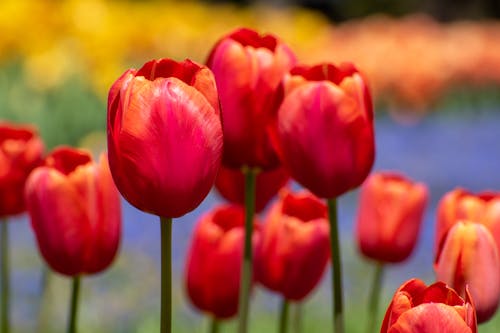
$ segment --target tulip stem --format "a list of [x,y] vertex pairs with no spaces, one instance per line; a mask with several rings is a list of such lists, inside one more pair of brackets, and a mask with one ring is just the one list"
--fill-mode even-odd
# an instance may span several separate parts
[[78,302],[80,293],[80,283],[81,277],[78,275],[72,278],[72,288],[70,304],[69,320],[68,321],[67,333],[76,333],[77,331],[78,306]]
[[338,228],[337,205],[336,198],[331,198],[327,200],[328,208],[328,213],[330,228],[330,240],[332,264],[332,288],[333,310],[333,327],[335,333],[344,333],[343,306],[342,283],[341,260]]
[[9,266],[8,223],[7,219],[0,220],[0,232],[1,262],[0,266],[1,266],[0,278],[1,284],[0,289],[1,287],[0,320],[0,333],[8,333],[10,329],[9,316],[9,294],[10,290],[9,283]]
[[210,329],[209,333],[217,333],[219,332],[220,322],[217,317],[213,316],[212,318],[211,316]]
[[302,313],[303,303],[301,302],[296,302],[294,305],[293,321],[293,325],[292,325],[294,333],[302,333]]
[[171,333],[172,322],[171,281],[172,270],[171,265],[171,254],[172,232],[172,218],[160,218],[161,230],[161,328],[160,333]]
[[248,328],[249,299],[252,277],[252,240],[253,224],[255,208],[255,196],[256,178],[257,170],[250,168],[244,168],[245,182],[245,234],[243,259],[241,273],[241,278],[239,300],[239,314],[238,333],[246,333]]
[[377,327],[377,322],[378,308],[381,291],[384,267],[384,265],[382,262],[378,262],[375,268],[375,270],[372,288],[369,301],[368,316],[367,326],[366,331],[368,333],[372,332],[375,327]]
[[280,313],[279,328],[279,333],[287,333],[288,331],[288,327],[289,307],[289,303],[287,299],[283,297],[281,305]]

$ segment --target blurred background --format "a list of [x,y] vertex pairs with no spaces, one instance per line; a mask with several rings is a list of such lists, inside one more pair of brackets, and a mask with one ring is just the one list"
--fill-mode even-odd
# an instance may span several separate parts
[[[212,45],[232,29],[243,26],[277,35],[292,47],[302,63],[353,61],[368,79],[375,102],[377,147],[375,170],[397,170],[429,185],[431,198],[416,251],[408,261],[388,268],[383,290],[382,315],[394,290],[411,276],[433,282],[432,250],[436,204],[444,193],[456,187],[464,187],[473,191],[500,189],[500,2],[496,0],[338,0],[208,1],[1,0],[0,8],[0,120],[36,124],[49,150],[61,144],[86,147],[96,152],[105,149],[106,100],[109,87],[127,68],[136,67],[153,58],[168,57],[180,60],[187,57],[203,63]],[[124,202],[124,233],[120,254],[111,269],[102,274],[84,279],[80,332],[157,332],[159,323],[159,225],[156,217],[140,212]],[[13,319],[14,332],[63,332],[69,299],[69,280],[57,275],[44,275],[32,232],[25,216],[18,216],[11,222]],[[353,234],[359,192],[353,191],[340,199],[339,210],[341,226],[348,333],[362,332],[367,297],[374,266],[358,255]],[[183,284],[184,260],[192,229],[200,215],[223,200],[213,191],[198,209],[174,222],[174,295],[176,332],[202,332],[208,329],[207,322],[186,300]],[[324,282],[304,305],[304,332],[325,332],[330,330],[330,289]],[[251,317],[251,332],[275,331],[279,299],[262,289],[256,287]],[[480,332],[497,332],[500,322],[499,316],[480,328]],[[223,326],[223,331],[234,331],[234,322]]]

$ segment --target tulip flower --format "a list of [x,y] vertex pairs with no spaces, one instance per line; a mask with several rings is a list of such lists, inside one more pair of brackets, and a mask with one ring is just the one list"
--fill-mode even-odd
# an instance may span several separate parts
[[[289,177],[288,173],[282,168],[276,168],[278,169],[261,172],[256,175],[256,196],[255,209],[258,213],[263,210],[269,202],[288,181]],[[220,195],[230,202],[235,204],[244,205],[245,197],[245,178],[244,174],[241,170],[228,168],[223,166],[221,166],[215,182],[215,186]]]
[[292,51],[281,41],[273,35],[260,35],[255,31],[247,29],[239,29],[224,37],[214,45],[206,64],[212,69],[217,83],[223,115],[224,147],[223,165],[232,168],[241,168],[242,166],[255,167],[262,169],[273,169],[279,165],[279,160],[269,138],[268,130],[280,101],[279,87],[282,79],[295,63],[295,57]]
[[340,247],[338,238],[336,197],[360,185],[368,175],[374,162],[375,151],[372,104],[370,94],[363,78],[352,64],[343,64],[338,67],[331,64],[321,64],[313,67],[301,66],[294,67],[283,83],[284,98],[277,112],[276,123],[271,135],[283,164],[294,179],[318,197],[327,198],[331,237],[331,250],[333,267],[332,284],[334,311],[333,315],[335,331],[340,333],[344,331],[343,324],[342,277],[340,263]]
[[324,272],[330,255],[329,250],[329,231],[326,205],[320,200],[307,191],[296,193],[285,192],[280,194],[280,199],[271,208],[262,231],[262,239],[256,253],[256,277],[259,282],[266,287],[283,295],[286,299],[294,301],[302,301],[316,287]]
[[496,242],[500,254],[500,193],[496,192],[486,191],[480,193],[474,194],[459,188],[449,192],[443,197],[439,203],[437,211],[436,236],[435,241],[435,251],[438,251],[444,240],[447,233],[452,226],[459,220],[468,220],[483,224],[488,228]]
[[467,289],[463,299],[453,290],[442,282],[437,282],[427,287],[421,280],[415,279],[411,279],[403,284],[396,292],[388,308],[381,328],[380,333],[433,333],[437,332],[444,333],[477,333],[477,326],[474,305],[471,300],[472,299]]
[[[243,207],[236,205],[225,205],[217,207],[202,217],[196,226],[188,253],[185,277],[187,294],[192,302],[198,309],[211,314],[217,319],[223,319],[233,317],[237,312],[240,283],[244,236],[244,221],[245,217]],[[255,221],[253,237],[253,247],[257,246],[259,241],[259,225]]]
[[67,147],[61,147],[54,150],[46,159],[44,165],[33,170],[26,183],[25,194],[26,204],[41,255],[53,270],[62,274],[73,277],[73,291],[67,333],[76,333],[77,302],[80,286],[80,276],[100,272],[109,267],[115,257],[120,242],[121,224],[121,210],[119,194],[113,182],[106,157],[103,153],[98,162],[93,162],[90,154],[84,151]]
[[361,189],[356,228],[357,242],[360,251],[367,257],[380,262],[394,263],[404,261],[412,252],[416,244],[425,209],[428,199],[428,191],[425,184],[412,181],[404,176],[399,174],[387,172],[377,172],[368,177]]
[[26,180],[29,174],[37,165],[41,163],[44,146],[35,129],[30,126],[18,125],[2,122],[0,126],[0,243],[0,332],[8,332],[10,329],[10,319],[9,312],[10,292],[8,230],[7,217],[18,214],[25,212],[24,189]]
[[178,63],[168,59],[148,61],[140,70],[129,69],[111,87],[108,99],[108,117],[107,121],[108,135],[109,161],[113,178],[119,190],[126,199],[138,209],[164,217],[179,217],[196,208],[206,196],[214,183],[222,153],[222,131],[218,98],[214,78],[210,70],[189,60]]
[[435,261],[434,267],[437,279],[446,283],[463,296],[467,285],[475,304],[478,323],[486,322],[495,314],[500,300],[500,259],[494,239],[486,227],[480,224],[467,221],[458,221],[449,231]]

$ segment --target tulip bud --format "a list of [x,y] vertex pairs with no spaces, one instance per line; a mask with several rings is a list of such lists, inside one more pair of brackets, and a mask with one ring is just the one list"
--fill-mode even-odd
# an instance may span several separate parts
[[301,301],[316,287],[324,272],[330,255],[329,248],[329,228],[326,205],[320,200],[308,192],[304,192],[294,193],[285,192],[280,194],[280,200],[274,204],[271,208],[262,232],[262,239],[256,253],[255,266],[257,280],[266,287],[283,295],[288,300]]
[[360,185],[368,175],[374,161],[375,151],[372,104],[367,87],[360,73],[351,64],[344,64],[339,67],[329,64],[321,64],[313,67],[295,67],[284,81],[285,97],[278,111],[276,132],[273,137],[283,163],[295,180],[319,197],[326,198],[334,198]]
[[32,172],[27,181],[25,195],[27,207],[40,252],[47,263],[54,271],[70,276],[98,273],[108,267],[114,258],[120,242],[121,222],[121,209],[119,195],[115,187],[110,173],[106,155],[101,155],[99,162],[95,163],[87,152],[62,146],[54,151],[45,159],[45,165],[38,167]]
[[461,298],[455,291],[441,282],[435,283],[427,287],[421,280],[413,279],[404,283],[396,292],[386,312],[380,332],[381,333],[432,333],[436,332],[443,333],[477,333],[477,326],[474,307],[468,290],[465,291],[465,299]]
[[223,116],[224,146],[223,165],[232,168],[241,168],[242,166],[257,167],[261,169],[273,169],[279,165],[279,160],[269,138],[268,128],[271,124],[281,98],[279,87],[280,83],[284,76],[295,65],[295,57],[292,51],[282,42],[277,38],[271,35],[260,35],[256,32],[248,29],[239,29],[222,38],[213,48],[207,61],[207,65],[212,69],[217,83]]
[[[238,310],[238,306],[241,270],[243,256],[244,230],[245,216],[244,209],[240,206],[220,206],[202,217],[196,226],[188,253],[186,268],[186,290],[191,301],[199,309],[212,314],[218,318],[228,318],[234,316]],[[257,246],[259,239],[259,226],[256,222],[253,233],[253,248]]]
[[437,251],[444,241],[446,234],[457,221],[463,220],[467,220],[482,224],[488,228],[496,242],[500,254],[500,193],[490,192],[487,191],[476,194],[471,193],[461,188],[457,188],[449,192],[443,197],[439,203],[437,211],[436,236],[435,241],[435,251]]
[[367,257],[382,262],[388,262],[392,263],[404,261],[412,252],[416,244],[425,209],[428,199],[427,187],[422,183],[418,183],[398,174],[386,172],[373,173],[365,182],[361,189],[356,230],[358,246],[361,252]]
[[111,87],[108,100],[107,134],[110,166],[113,178],[119,190],[126,199],[138,209],[166,218],[179,217],[196,208],[209,192],[215,180],[222,153],[222,131],[216,86],[212,72],[206,67],[187,60],[178,63],[168,59],[148,61],[140,70],[131,69],[125,72]]
[[[262,211],[268,203],[289,180],[289,174],[282,168],[278,168],[274,170],[259,172],[256,176],[256,181],[255,210],[258,212]],[[215,186],[221,196],[232,203],[242,205],[244,204],[245,196],[245,181],[243,172],[238,169],[231,169],[221,166],[215,182]]]
[[24,189],[26,180],[33,169],[41,163],[44,146],[35,129],[29,126],[18,126],[4,122],[0,124],[0,217],[5,217],[21,213],[25,211]]
[[500,260],[495,242],[487,228],[480,224],[466,221],[459,221],[449,231],[435,261],[434,267],[437,279],[448,284],[463,296],[467,285],[474,301],[477,314],[478,323],[485,322],[491,318],[497,309],[500,297]]

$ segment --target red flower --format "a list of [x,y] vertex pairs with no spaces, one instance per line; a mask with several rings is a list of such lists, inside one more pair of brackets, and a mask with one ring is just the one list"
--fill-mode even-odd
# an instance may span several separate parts
[[223,164],[231,168],[240,168],[244,165],[264,169],[271,169],[279,166],[279,161],[275,151],[271,144],[268,133],[268,127],[272,121],[272,116],[276,112],[281,96],[278,91],[280,83],[285,74],[291,69],[295,62],[295,57],[291,50],[277,38],[271,35],[260,35],[256,32],[248,29],[239,29],[222,38],[213,48],[206,64],[212,69],[216,79],[223,113],[224,151]]
[[275,203],[272,207],[262,232],[262,239],[256,253],[255,266],[257,280],[266,287],[282,294],[286,299],[299,301],[306,297],[319,282],[325,270],[329,256],[329,227],[327,219],[327,208],[323,202],[306,191],[297,194],[289,193],[282,194],[279,202]]
[[[234,316],[237,312],[238,306],[241,267],[243,256],[244,230],[244,209],[239,206],[220,206],[201,218],[195,229],[188,255],[186,270],[186,287],[188,295],[194,305],[199,309],[210,313],[219,318],[226,318]],[[258,224],[255,224],[253,235],[253,247],[255,248],[259,239],[259,234]]]
[[209,192],[215,180],[222,153],[222,131],[217,93],[213,75],[209,69],[188,60],[178,63],[168,59],[148,61],[140,70],[129,69],[114,83],[109,92],[107,128],[110,165],[113,178],[122,195],[138,209],[164,217],[176,217],[181,216],[197,207]]
[[[283,186],[285,186],[289,179],[289,174],[282,168],[278,168],[274,170],[259,172],[256,177],[256,199],[255,208],[257,212],[261,211]],[[244,183],[245,181],[243,172],[238,169],[231,169],[221,166],[215,182],[215,186],[221,196],[232,203],[237,204],[244,205],[245,195]]]
[[500,260],[495,241],[486,227],[480,224],[461,220],[450,229],[439,252],[434,265],[437,279],[448,284],[464,297],[467,285],[474,301],[479,324],[488,320],[496,313],[500,297]]
[[427,187],[422,183],[415,182],[398,174],[386,172],[381,172],[370,175],[363,185],[361,191],[356,230],[358,246],[361,252],[369,258],[383,262],[400,262],[405,260],[412,252],[416,244],[425,209],[428,199]]
[[468,292],[466,290],[466,296],[464,301],[454,290],[448,287],[442,282],[435,283],[427,287],[421,280],[413,279],[404,283],[396,292],[387,310],[380,332],[387,333],[477,333],[477,326],[474,307]]
[[461,188],[457,188],[449,192],[443,197],[439,203],[437,211],[436,237],[435,240],[435,250],[438,251],[444,240],[447,233],[452,226],[460,220],[467,220],[483,224],[488,228],[496,242],[500,254],[500,193],[490,192],[487,191],[476,194],[471,193]]
[[90,155],[83,151],[66,147],[62,147],[53,151],[46,159],[45,165],[35,169],[27,180],[25,193],[26,203],[41,254],[52,269],[68,276],[97,273],[108,267],[114,258],[119,245],[121,228],[121,215],[119,194],[113,183],[106,156],[102,154],[99,162],[94,163]]
[[25,211],[24,192],[25,183],[28,176],[32,170],[41,163],[44,146],[35,129],[29,126],[18,126],[5,123],[0,123],[0,217],[4,217],[21,213]]
[[290,171],[292,177],[317,196],[327,198],[334,198],[360,185],[367,176],[373,164],[375,152],[374,143],[373,114],[370,96],[366,85],[358,71],[351,64],[344,64],[339,67],[329,64],[323,64],[312,67],[295,67],[284,81],[285,97],[278,111],[277,123],[276,144],[284,166]]

